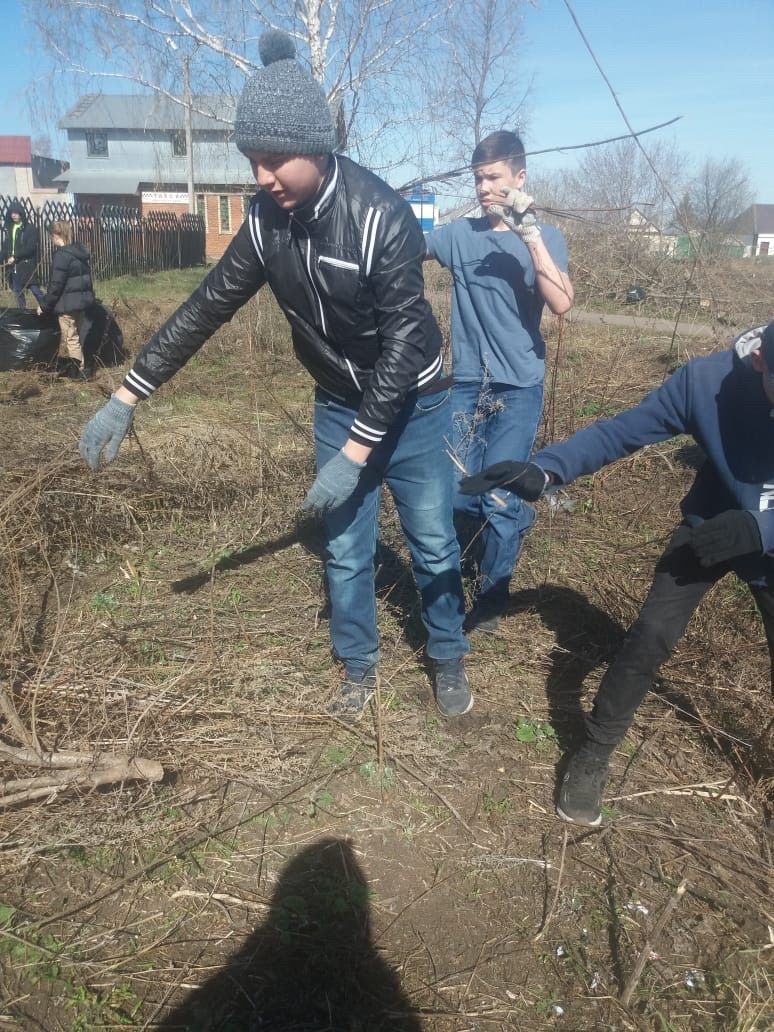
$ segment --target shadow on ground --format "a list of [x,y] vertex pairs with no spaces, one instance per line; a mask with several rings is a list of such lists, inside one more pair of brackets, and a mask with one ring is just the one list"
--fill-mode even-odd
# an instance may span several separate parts
[[556,642],[550,653],[550,665],[545,688],[549,706],[549,717],[563,751],[573,748],[583,735],[583,711],[581,700],[585,692],[584,681],[593,669],[608,663],[623,641],[624,631],[618,623],[579,592],[561,585],[545,585],[538,588],[521,590],[511,594],[509,612],[529,609],[537,613],[542,623],[556,635]]
[[280,876],[264,923],[253,932],[236,955],[210,980],[193,992],[158,1027],[164,1032],[386,1032],[422,1032],[419,1017],[403,993],[396,973],[380,956],[370,934],[369,889],[350,842],[328,837],[300,851],[286,866]]

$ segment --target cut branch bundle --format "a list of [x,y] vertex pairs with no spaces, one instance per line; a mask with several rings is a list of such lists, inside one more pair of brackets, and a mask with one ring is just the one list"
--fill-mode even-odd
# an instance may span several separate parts
[[164,776],[163,765],[153,760],[116,753],[37,752],[28,747],[13,747],[0,741],[0,757],[13,762],[45,768],[46,772],[30,778],[0,781],[0,807],[23,804],[43,799],[49,800],[66,789],[74,787],[89,789],[122,782],[142,780],[152,782],[159,782]]

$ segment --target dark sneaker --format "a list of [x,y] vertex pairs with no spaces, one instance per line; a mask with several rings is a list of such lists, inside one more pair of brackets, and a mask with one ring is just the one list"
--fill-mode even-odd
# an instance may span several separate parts
[[502,607],[481,601],[474,605],[465,620],[464,629],[468,634],[483,633],[493,633],[497,631],[502,619]]
[[82,367],[76,360],[71,360],[69,365],[61,372],[57,375],[73,381],[87,381],[92,379],[94,375],[94,367],[90,364],[84,364]]
[[376,672],[374,668],[359,677],[346,676],[342,683],[337,694],[326,707],[326,712],[331,716],[346,723],[356,723],[361,719],[366,707],[376,692]]
[[461,716],[469,712],[473,705],[473,699],[465,670],[463,658],[453,660],[436,662],[434,673],[434,687],[437,706],[442,715],[449,717]]
[[602,793],[607,782],[609,773],[609,759],[613,749],[587,741],[570,757],[560,788],[556,810],[559,817],[568,822],[593,827],[597,827],[601,822]]

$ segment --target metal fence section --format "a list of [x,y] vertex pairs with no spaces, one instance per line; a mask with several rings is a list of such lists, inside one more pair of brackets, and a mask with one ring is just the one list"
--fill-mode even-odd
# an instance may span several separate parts
[[16,202],[25,210],[28,219],[39,231],[38,276],[44,287],[48,280],[53,249],[46,227],[57,220],[72,224],[74,239],[82,243],[91,253],[93,279],[102,280],[124,275],[203,265],[205,261],[205,225],[203,216],[186,213],[181,216],[166,212],[154,212],[142,217],[136,209],[116,206],[103,206],[98,216],[90,207],[50,200],[37,210],[28,199],[0,195],[0,242],[5,243],[7,213],[11,203]]

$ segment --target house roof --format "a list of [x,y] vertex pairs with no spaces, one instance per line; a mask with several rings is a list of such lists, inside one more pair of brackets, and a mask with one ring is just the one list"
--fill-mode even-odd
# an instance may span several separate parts
[[738,217],[734,228],[736,232],[748,235],[774,234],[774,204],[753,204]]
[[774,204],[757,204],[753,206],[755,234],[774,234]]
[[437,225],[443,225],[455,221],[460,218],[464,217],[479,218],[483,216],[483,210],[476,199],[474,198],[462,203],[453,208],[446,210],[440,214],[437,220]]
[[[52,180],[57,185],[62,184],[67,192],[72,193],[101,195],[106,194],[134,194],[142,190],[163,190],[187,191],[186,183],[174,180],[170,177],[159,181],[159,175],[152,170],[138,171],[131,173],[111,173],[106,171],[101,173],[71,171],[62,172]],[[207,192],[220,187],[228,188],[239,187],[254,188],[246,163],[244,168],[224,168],[203,181],[199,175],[195,181],[196,192]]]
[[[168,130],[182,129],[184,124],[184,105],[160,94],[114,95],[104,94],[89,94],[81,97],[78,102],[59,122],[62,129],[91,129]],[[217,97],[197,96],[193,98],[192,127],[196,130],[223,130],[232,128],[236,102],[226,95]]]
[[0,164],[31,165],[32,157],[30,136],[6,135],[0,135]]
[[98,195],[105,194],[118,194],[125,195],[137,193],[139,182],[138,173],[128,174],[112,174],[108,173],[94,174],[67,171],[54,178],[54,182],[66,184],[66,189],[69,193],[92,194]]

